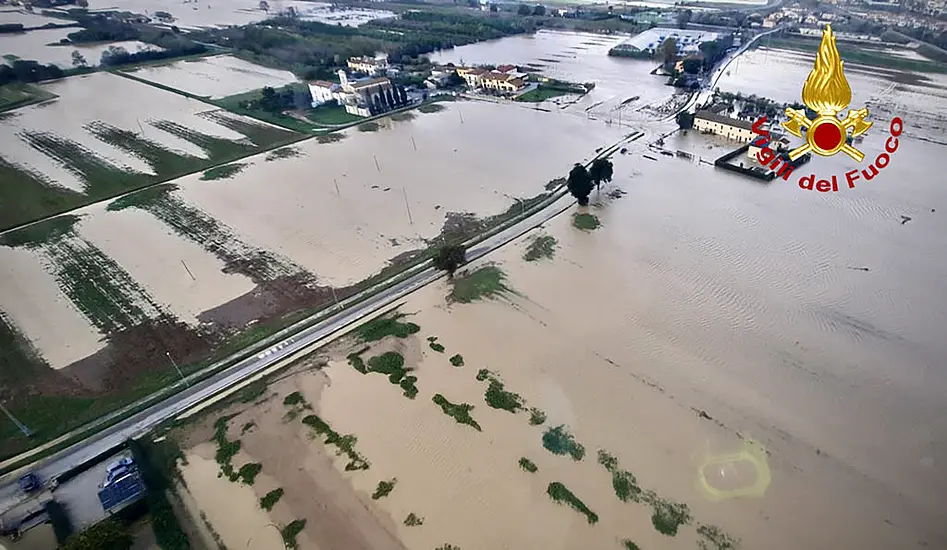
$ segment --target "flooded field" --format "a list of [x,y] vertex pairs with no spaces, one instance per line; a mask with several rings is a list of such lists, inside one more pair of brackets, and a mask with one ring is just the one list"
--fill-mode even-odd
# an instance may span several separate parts
[[[434,548],[449,544],[462,548],[729,548],[791,550],[802,548],[938,548],[947,546],[947,482],[940,472],[947,450],[945,345],[940,329],[947,321],[947,282],[942,251],[947,243],[947,193],[933,173],[944,139],[930,115],[945,106],[934,92],[926,105],[912,99],[938,79],[888,85],[852,70],[853,105],[872,101],[875,126],[857,146],[872,158],[883,149],[894,107],[905,120],[905,134],[880,176],[834,194],[805,191],[792,182],[761,184],[686,158],[646,159],[643,144],[615,157],[615,182],[593,195],[594,230],[578,229],[571,211],[461,273],[455,283],[438,282],[411,296],[399,310],[407,315],[387,324],[376,323],[322,351],[262,394],[263,405],[248,404],[205,419],[200,437],[186,441],[189,455],[210,457],[209,428],[216,421],[223,442],[242,441],[232,463],[236,485],[248,485],[240,471],[259,472],[253,494],[243,499],[247,521],[299,526],[299,548]],[[799,83],[765,83],[749,74],[756,52],[726,79],[723,89],[793,102],[813,61],[799,62]],[[835,175],[866,167],[842,155],[815,159],[799,171]],[[671,147],[716,153],[725,145],[692,133],[668,140]],[[347,518],[357,508],[361,525],[399,538],[373,547]],[[266,519],[251,503],[283,488]],[[204,496],[196,504],[221,518],[225,506],[217,496]],[[228,546],[245,546],[252,541],[224,535]],[[891,86],[886,104],[872,99]],[[511,52],[500,52],[489,61],[508,60]]]
[[[0,228],[7,228],[63,210],[69,205],[77,206],[244,155],[296,139],[294,133],[222,111],[210,105],[109,73],[96,73],[45,84],[43,88],[59,96],[56,100],[23,108],[7,114],[0,130],[0,165],[4,178],[0,191]],[[105,92],[115,95],[111,102],[98,101]]]
[[227,55],[219,55],[192,60],[178,61],[164,65],[149,66],[135,69],[128,72],[139,78],[181,90],[196,95],[215,99],[246,92],[268,86],[276,88],[298,81],[292,72],[267,68]]
[[70,32],[75,32],[76,28],[59,28],[57,29],[45,29],[13,34],[0,34],[0,51],[5,57],[3,62],[9,62],[7,55],[26,60],[34,60],[43,64],[53,64],[63,68],[71,68],[73,51],[79,51],[90,66],[98,65],[102,54],[111,46],[121,47],[132,53],[148,49],[161,49],[152,45],[136,41],[127,41],[90,45],[58,45],[59,40],[65,38]]
[[629,35],[607,35],[543,31],[535,34],[514,37],[463,46],[431,55],[432,60],[440,63],[471,64],[499,64],[508,63],[537,70],[546,76],[576,82],[595,82],[595,88],[575,103],[561,102],[560,107],[569,112],[617,122],[620,114],[623,123],[648,121],[673,111],[667,108],[668,102],[677,94],[674,88],[666,85],[667,78],[648,74],[658,65],[652,61],[613,57],[606,55],[611,48],[627,39]]
[[296,0],[272,0],[268,2],[269,10],[262,10],[258,0],[224,0],[220,1],[178,0],[169,3],[161,0],[91,0],[90,10],[114,9],[152,16],[155,11],[164,11],[170,13],[174,19],[172,23],[180,28],[189,29],[246,25],[272,17],[290,8],[295,9],[301,18],[335,25],[339,23],[349,26],[356,26],[374,19],[392,16],[391,12],[380,10],[345,8],[336,9],[325,3]]

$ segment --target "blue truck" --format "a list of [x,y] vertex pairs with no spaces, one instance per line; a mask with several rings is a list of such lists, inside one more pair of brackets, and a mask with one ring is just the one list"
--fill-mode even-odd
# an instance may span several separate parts
[[98,492],[98,497],[105,512],[111,514],[140,499],[145,495],[146,490],[140,474],[131,459],[123,459],[108,466],[106,478]]

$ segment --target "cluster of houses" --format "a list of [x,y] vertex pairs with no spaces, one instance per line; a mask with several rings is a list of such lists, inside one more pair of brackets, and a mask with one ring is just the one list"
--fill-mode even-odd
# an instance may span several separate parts
[[366,117],[390,110],[397,105],[404,102],[403,91],[395,89],[387,76],[392,69],[385,54],[380,54],[374,57],[353,57],[346,62],[353,75],[363,75],[362,77],[351,80],[344,69],[338,70],[339,84],[319,79],[308,83],[312,99],[312,106],[317,107],[334,101],[344,108],[346,112],[354,115]]
[[457,75],[464,80],[469,89],[480,90],[501,95],[512,94],[525,88],[528,74],[518,72],[517,67],[512,65],[500,65],[495,70],[473,67],[459,67],[455,69]]

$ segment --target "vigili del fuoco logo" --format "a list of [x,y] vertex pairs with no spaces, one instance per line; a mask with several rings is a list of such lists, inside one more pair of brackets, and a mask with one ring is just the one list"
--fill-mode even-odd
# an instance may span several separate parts
[[[764,127],[766,120],[765,116],[753,123],[752,131],[759,136],[751,144],[762,149],[756,153],[757,161],[777,172],[776,176],[788,181],[799,157],[811,153],[827,158],[842,152],[861,164],[866,155],[853,145],[853,139],[866,133],[872,126],[867,107],[849,109],[846,118],[840,118],[839,113],[848,107],[852,98],[852,92],[844,73],[844,64],[837,49],[835,36],[829,24],[823,32],[814,67],[804,82],[802,96],[803,104],[816,115],[814,119],[808,118],[806,110],[787,108],[785,113],[789,119],[780,124],[791,135],[804,140],[803,144],[788,152],[789,161],[784,161],[781,156],[768,147],[771,135]],[[842,183],[853,189],[858,179],[870,181],[891,162],[891,156],[898,148],[898,139],[903,129],[903,122],[898,116],[891,121],[885,147],[867,167],[846,172]],[[838,192],[840,178],[834,174],[824,177],[811,174],[799,178],[798,183],[800,188],[822,192]]]

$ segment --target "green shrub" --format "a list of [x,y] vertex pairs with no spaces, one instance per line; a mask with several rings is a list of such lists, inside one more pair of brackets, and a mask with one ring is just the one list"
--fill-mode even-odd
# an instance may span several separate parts
[[300,520],[298,519],[291,522],[280,530],[284,543],[285,547],[292,550],[296,550],[298,547],[296,540],[297,535],[304,529],[306,523],[305,519]]
[[284,494],[284,490],[282,488],[278,488],[268,492],[265,496],[260,499],[260,504],[261,508],[267,511],[271,511],[272,509]]
[[259,463],[247,463],[242,466],[235,476],[245,484],[253,486],[256,477],[261,471],[263,466]]
[[560,425],[553,428],[548,429],[543,435],[542,441],[545,448],[554,454],[559,455],[570,455],[576,461],[581,461],[585,454],[584,446],[576,442],[573,436],[569,433],[564,425]]
[[506,391],[503,383],[496,378],[491,378],[487,389],[485,393],[485,400],[490,407],[505,410],[514,414],[523,408],[523,400],[521,396],[512,392]]
[[394,488],[397,482],[397,478],[393,478],[388,481],[380,481],[371,497],[374,500],[378,500],[389,495]]
[[399,338],[405,338],[420,331],[420,327],[416,324],[412,323],[403,323],[398,320],[406,316],[403,313],[392,317],[380,317],[372,320],[362,325],[357,329],[357,333],[363,341],[371,342],[380,340],[388,336],[395,336]]
[[292,406],[305,403],[305,399],[300,392],[296,391],[287,395],[284,399],[283,404],[288,406]]
[[417,516],[414,512],[408,514],[408,515],[403,522],[405,526],[419,526],[424,524],[424,518]]
[[547,493],[556,503],[565,503],[577,511],[585,515],[589,524],[595,524],[598,520],[598,516],[593,512],[579,499],[560,482],[553,482],[548,485]]
[[455,367],[460,367],[464,366],[464,359],[462,355],[458,354],[456,354],[449,359],[450,363]]
[[522,469],[530,473],[534,473],[538,471],[538,467],[530,459],[523,457],[519,459],[519,464]]
[[530,417],[529,421],[530,425],[541,425],[545,422],[547,418],[545,412],[535,407],[530,409]]
[[459,423],[471,426],[478,431],[482,431],[480,425],[471,417],[470,412],[475,406],[464,403],[460,404],[454,404],[449,401],[441,394],[435,394],[431,400],[439,406],[445,414],[452,417]]

